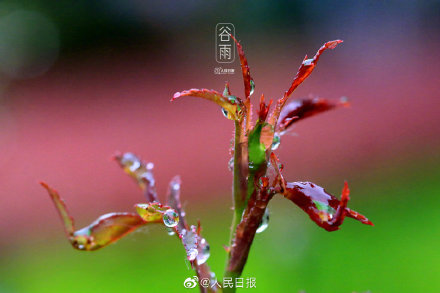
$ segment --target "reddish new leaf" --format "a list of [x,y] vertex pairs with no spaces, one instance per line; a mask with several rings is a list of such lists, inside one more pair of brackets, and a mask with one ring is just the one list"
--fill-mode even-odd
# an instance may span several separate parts
[[171,100],[172,101],[180,97],[186,96],[190,96],[197,97],[209,100],[215,103],[223,108],[227,113],[227,118],[233,120],[238,120],[238,111],[239,105],[242,101],[235,97],[234,98],[226,97],[217,91],[205,89],[191,89],[184,91],[180,92],[176,92]]
[[320,48],[312,59],[307,59],[307,54],[305,57],[293,81],[291,86],[282,99],[287,99],[300,84],[311,74],[315,67],[319,59],[321,54],[327,49],[334,49],[338,44],[344,42],[341,40],[333,40],[335,41],[330,41],[326,43]]
[[372,225],[374,224],[363,216],[347,208],[347,204],[349,200],[349,191],[347,183],[345,183],[342,193],[341,200],[339,200],[334,196],[326,192],[322,187],[310,182],[294,182],[287,184],[283,194],[285,197],[293,202],[306,212],[313,221],[319,226],[328,231],[333,231],[338,230],[340,225],[343,223],[345,216],[357,219],[363,224]]
[[68,212],[65,204],[56,190],[50,187],[45,183],[41,182],[41,184],[48,192],[52,199],[63,222],[67,236],[73,247],[77,249],[90,251],[98,249],[108,245],[116,241],[122,237],[149,222],[144,221],[140,216],[134,213],[112,213],[104,215],[99,218],[90,225],[79,230],[75,231],[74,223],[73,219]]
[[270,123],[275,126],[281,111],[285,104],[288,98],[299,85],[311,74],[315,67],[319,59],[321,54],[327,49],[333,49],[340,43],[344,41],[340,40],[333,40],[335,41],[330,41],[326,43],[320,48],[312,59],[307,59],[307,54],[305,57],[292,83],[290,87],[284,94],[283,98],[277,101],[277,105],[274,111],[271,116]]
[[245,93],[245,98],[248,99],[252,94],[254,90],[255,86],[254,82],[250,74],[250,72],[247,60],[242,47],[240,43],[237,41],[235,37],[231,35],[236,45],[240,60],[244,85]]
[[71,237],[73,234],[75,229],[74,226],[74,221],[72,217],[70,215],[67,209],[67,207],[65,203],[61,198],[56,190],[50,187],[44,182],[40,182],[40,183],[48,192],[53,202],[62,221],[64,225],[64,229],[67,236],[67,237]]
[[118,240],[133,231],[149,222],[144,221],[138,214],[132,213],[110,213],[100,217],[90,225],[79,230],[74,233],[74,237],[70,240],[73,246],[74,247],[80,250],[84,250],[91,251],[99,249],[108,245]]
[[312,99],[308,99],[296,100],[286,105],[282,110],[278,119],[277,132],[282,132],[286,130],[289,126],[296,122],[305,118],[310,117],[323,112],[333,109],[338,106],[345,106],[349,104],[344,98],[337,102],[328,100],[323,98],[314,98]]

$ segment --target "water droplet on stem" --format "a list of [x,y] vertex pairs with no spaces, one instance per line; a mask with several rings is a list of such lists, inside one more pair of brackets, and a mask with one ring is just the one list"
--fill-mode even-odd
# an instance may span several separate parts
[[177,226],[179,219],[178,215],[173,209],[169,209],[163,213],[163,221],[166,226],[171,228]]
[[268,226],[269,222],[269,212],[268,208],[266,208],[263,216],[258,228],[257,227],[256,233],[260,233],[266,230]]

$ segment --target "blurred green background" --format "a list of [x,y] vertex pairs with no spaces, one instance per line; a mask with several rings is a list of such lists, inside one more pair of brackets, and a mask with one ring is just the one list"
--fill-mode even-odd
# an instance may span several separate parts
[[[232,212],[230,194],[231,175],[227,167],[232,126],[214,105],[193,99],[168,103],[174,92],[195,87],[222,89],[226,80],[230,80],[233,93],[242,95],[241,75],[215,75],[214,26],[220,22],[232,22],[245,49],[256,85],[255,101],[263,91],[267,98],[277,99],[288,88],[305,53],[311,55],[326,41],[341,38],[345,42],[335,50],[324,53],[315,72],[295,93],[293,98],[305,97],[311,94],[333,99],[348,95],[352,106],[299,123],[294,135],[286,135],[278,152],[289,181],[312,181],[339,195],[344,180],[348,180],[351,191],[350,207],[371,219],[376,226],[369,227],[347,218],[340,231],[329,233],[318,227],[298,208],[280,196],[270,202],[270,227],[256,237],[243,276],[256,278],[256,288],[241,291],[260,292],[440,292],[440,222],[437,218],[440,202],[440,104],[438,82],[440,63],[436,55],[440,42],[440,1],[276,1],[210,1],[140,1],[134,0],[58,1],[0,1],[0,164],[0,288],[0,292],[184,292],[183,281],[195,275],[185,260],[184,250],[176,238],[168,236],[160,225],[147,227],[102,250],[90,253],[73,250],[66,240],[52,203],[36,181],[45,180],[61,192],[80,228],[108,211],[132,211],[134,203],[142,202],[140,191],[108,158],[117,150],[134,152],[155,163],[158,191],[163,198],[169,179],[177,173],[183,178],[182,199],[190,223],[202,222],[203,234],[211,246],[210,266],[221,280]],[[236,62],[229,67],[240,70]]]

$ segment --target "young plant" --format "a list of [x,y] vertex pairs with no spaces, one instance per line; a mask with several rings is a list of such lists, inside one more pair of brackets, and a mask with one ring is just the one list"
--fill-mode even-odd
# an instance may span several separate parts
[[255,87],[242,46],[232,35],[235,42],[240,59],[244,85],[244,100],[232,94],[227,83],[223,93],[206,89],[192,89],[175,93],[171,101],[183,96],[193,96],[209,100],[220,106],[225,117],[234,121],[235,131],[231,153],[230,165],[233,172],[233,216],[229,244],[226,248],[227,254],[227,262],[222,283],[218,283],[206,262],[210,255],[208,242],[202,237],[200,221],[195,225],[188,225],[180,201],[181,179],[177,176],[170,181],[166,203],[162,204],[156,194],[152,163],[146,163],[131,153],[118,154],[114,157],[124,171],[133,178],[144,193],[147,203],[137,204],[135,208],[137,213],[113,213],[104,215],[88,226],[75,231],[74,222],[59,194],[45,183],[40,183],[46,188],[54,203],[63,222],[67,238],[75,249],[91,251],[107,246],[140,227],[148,224],[161,223],[170,235],[176,235],[182,243],[190,262],[196,273],[199,281],[209,280],[199,284],[200,292],[235,292],[234,279],[240,277],[246,263],[255,234],[261,232],[267,227],[268,215],[267,205],[275,195],[280,194],[304,210],[317,225],[328,231],[337,231],[347,216],[368,225],[374,225],[366,217],[348,208],[349,188],[345,181],[340,200],[325,191],[322,187],[310,182],[287,182],[282,173],[283,168],[274,152],[279,147],[282,137],[293,124],[303,119],[347,104],[346,100],[335,101],[319,98],[297,100],[287,104],[288,99],[293,92],[313,71],[322,53],[328,49],[334,49],[342,40],[336,40],[325,43],[311,60],[305,57],[290,87],[278,101],[269,116],[272,100],[266,103],[263,94],[260,99],[255,123],[252,119],[252,106],[250,98],[254,91]]

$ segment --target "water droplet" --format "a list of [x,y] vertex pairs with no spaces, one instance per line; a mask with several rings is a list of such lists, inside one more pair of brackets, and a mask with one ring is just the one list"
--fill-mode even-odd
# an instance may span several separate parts
[[124,153],[120,159],[120,163],[125,167],[129,169],[132,172],[134,172],[139,168],[141,164],[139,159],[132,153],[127,152],[129,153]]
[[231,103],[236,104],[237,102],[237,97],[236,96],[232,96],[232,95],[228,97],[228,99]]
[[168,227],[174,227],[178,225],[179,219],[178,215],[173,209],[169,209],[163,213],[163,220],[164,224]]
[[198,254],[198,253],[197,249],[193,248],[192,248],[190,249],[189,249],[187,253],[187,257],[189,261],[194,261],[196,258]]
[[260,233],[266,230],[268,226],[269,222],[269,212],[268,208],[266,208],[262,219],[259,226],[256,231],[256,233]]
[[171,236],[175,235],[175,233],[173,229],[168,227],[165,229],[167,230],[167,234]]
[[176,191],[180,190],[180,184],[178,183],[173,183],[171,186],[172,190]]
[[313,201],[315,205],[318,210],[319,217],[320,217],[322,221],[328,221],[332,219],[336,211],[336,210],[329,205],[329,204],[315,200],[313,200]]
[[211,272],[210,275],[210,287],[213,288],[217,282],[216,276],[214,272]]
[[228,117],[228,112],[223,108],[221,108],[222,113],[227,119]]
[[234,167],[234,157],[233,157],[229,160],[228,165],[228,169],[231,171],[233,171]]
[[250,94],[251,96],[254,92],[255,88],[255,83],[253,79],[251,79],[250,82]]
[[198,249],[197,262],[198,264],[202,264],[206,262],[210,256],[210,247],[207,241],[203,238],[202,238],[199,243]]
[[303,61],[303,65],[305,66],[309,66],[312,65],[314,59],[307,59]]
[[275,134],[273,140],[271,149],[274,150],[278,149],[278,146],[279,148],[281,142],[280,139],[281,139],[279,134]]
[[197,257],[198,251],[197,249],[199,237],[196,232],[196,227],[192,225],[189,230],[183,229],[181,232],[182,241],[184,245],[187,255],[188,260],[192,261],[193,260]]

